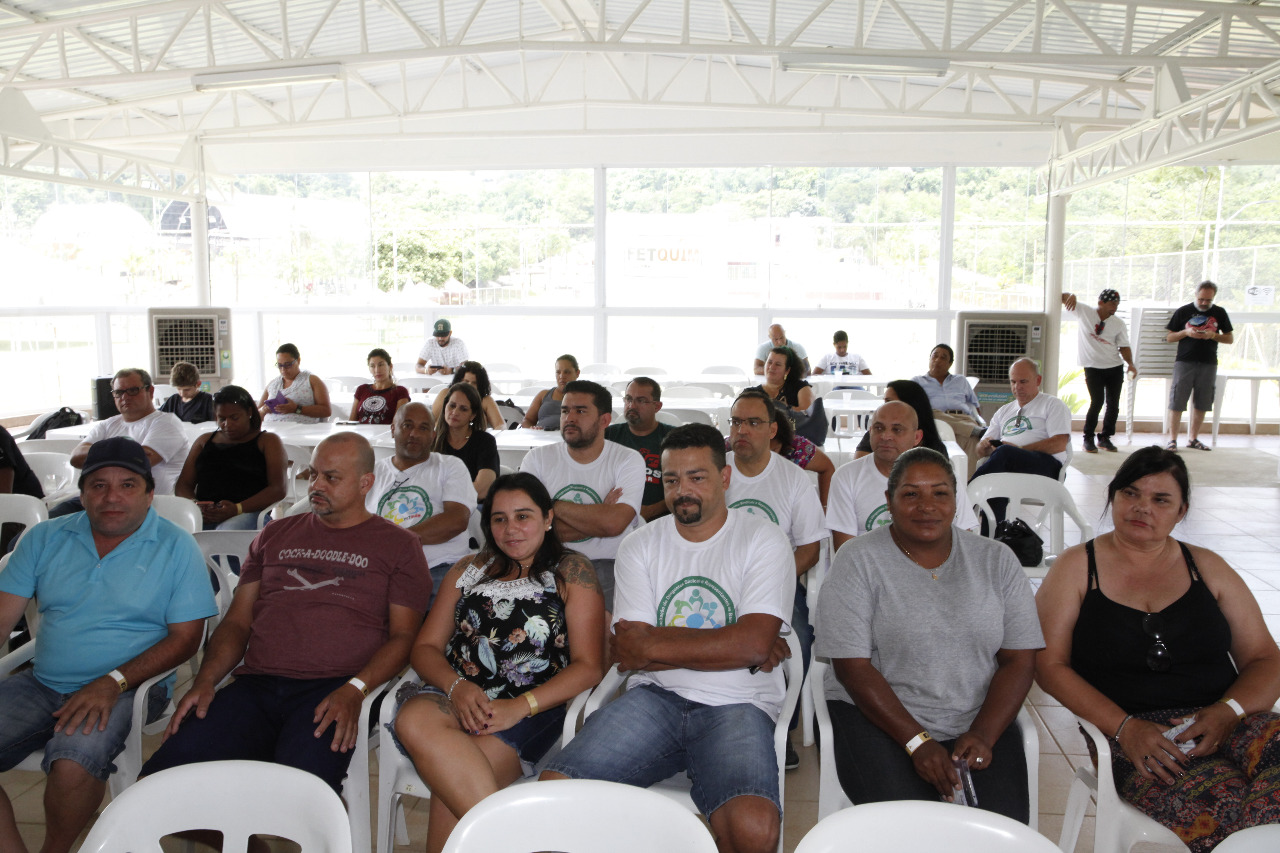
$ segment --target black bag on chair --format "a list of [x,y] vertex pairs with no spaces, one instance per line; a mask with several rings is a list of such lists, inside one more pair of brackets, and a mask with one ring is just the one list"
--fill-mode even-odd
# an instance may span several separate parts
[[1027,567],[1038,566],[1043,559],[1043,540],[1022,518],[1006,519],[997,524],[994,538],[1005,544],[1012,550],[1022,566]]
[[792,409],[788,412],[793,418],[795,433],[810,440],[820,448],[824,445],[829,426],[822,397],[815,397],[812,408],[812,414],[806,415],[802,410]]

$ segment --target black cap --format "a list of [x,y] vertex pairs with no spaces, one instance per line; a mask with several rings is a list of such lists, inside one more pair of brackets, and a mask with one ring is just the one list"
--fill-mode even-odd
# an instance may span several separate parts
[[99,440],[91,445],[81,474],[81,478],[99,469],[107,467],[120,467],[147,478],[151,476],[151,466],[143,446],[131,438],[123,436],[118,436]]

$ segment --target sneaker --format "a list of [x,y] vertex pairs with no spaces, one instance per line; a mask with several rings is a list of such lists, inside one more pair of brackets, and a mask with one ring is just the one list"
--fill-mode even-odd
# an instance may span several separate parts
[[1105,435],[1097,435],[1097,446],[1110,452],[1118,452],[1118,448],[1113,444],[1109,436]]
[[1092,436],[1085,436],[1083,443],[1084,452],[1089,453],[1097,453],[1098,451]]
[[789,738],[786,740],[785,759],[785,770],[791,770],[796,769],[799,765],[800,759]]

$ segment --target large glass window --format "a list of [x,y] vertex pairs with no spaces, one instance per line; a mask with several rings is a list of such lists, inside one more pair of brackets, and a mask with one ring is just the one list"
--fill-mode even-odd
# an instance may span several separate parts
[[1036,173],[1035,169],[982,167],[956,169],[955,215],[951,293],[951,307],[957,310],[988,310],[1043,311],[1044,274],[1045,202],[1036,198]]

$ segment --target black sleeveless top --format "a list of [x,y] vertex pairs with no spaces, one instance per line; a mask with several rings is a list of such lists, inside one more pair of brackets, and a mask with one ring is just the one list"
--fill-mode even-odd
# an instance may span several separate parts
[[242,443],[215,443],[213,434],[205,444],[196,460],[196,499],[200,501],[226,500],[233,502],[240,502],[265,489],[268,484],[266,456],[258,445],[264,433],[260,433],[254,440]]
[[1071,665],[1081,677],[1129,713],[1211,705],[1225,694],[1238,675],[1229,657],[1232,630],[1212,594],[1199,575],[1188,547],[1178,542],[1192,582],[1188,592],[1159,613],[1159,626],[1147,626],[1158,633],[1173,662],[1166,672],[1154,671],[1148,664],[1148,655],[1157,640],[1144,626],[1145,612],[1112,601],[1100,592],[1093,540],[1086,544],[1089,582],[1073,633]]

